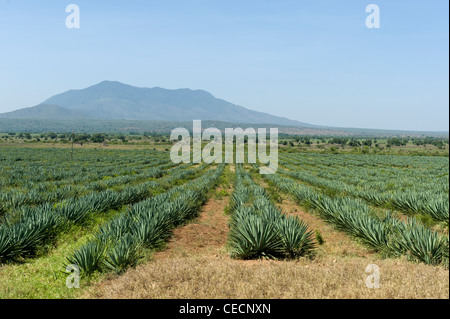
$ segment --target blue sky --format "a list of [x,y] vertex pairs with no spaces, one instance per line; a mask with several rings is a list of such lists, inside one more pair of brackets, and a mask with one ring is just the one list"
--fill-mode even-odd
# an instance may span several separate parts
[[[71,89],[85,88],[104,80],[114,80],[141,87],[187,88],[207,90],[217,97],[248,108],[315,124],[348,127],[419,130],[449,130],[449,84],[448,1],[362,0],[333,1],[267,0],[216,1],[212,0],[118,1],[45,0],[37,1],[0,0],[0,112],[37,105],[52,95]],[[67,29],[65,7],[72,3],[79,5],[81,13],[81,29]],[[380,7],[381,28],[366,29],[366,6],[373,3]]]

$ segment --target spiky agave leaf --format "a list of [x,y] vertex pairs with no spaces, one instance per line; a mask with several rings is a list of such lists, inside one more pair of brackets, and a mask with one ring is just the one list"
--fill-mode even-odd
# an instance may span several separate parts
[[105,225],[101,226],[98,232],[95,236],[97,240],[106,242],[111,241],[116,241],[123,237],[126,234],[130,232],[131,227],[133,221],[131,215],[121,215],[116,217],[115,217],[109,222]]
[[274,225],[268,222],[261,217],[256,215],[248,215],[248,216],[240,218],[235,223],[229,235],[229,240],[231,248],[231,256],[234,258],[245,259],[274,258],[282,254],[283,246],[282,240]]
[[140,246],[133,237],[129,234],[127,234],[115,245],[108,250],[105,255],[105,259],[103,261],[103,267],[108,270],[113,271],[117,274],[121,274],[125,272],[127,268],[136,266],[137,262],[141,256],[140,253]]
[[154,212],[153,214],[145,216],[141,216],[131,229],[131,234],[135,240],[147,248],[156,248],[160,246],[170,237],[171,233],[171,226],[172,224],[170,220],[168,220],[163,212]]
[[296,216],[289,216],[281,220],[276,224],[278,232],[279,232],[283,243],[283,249],[287,257],[292,258],[309,255],[312,255],[316,245],[313,239],[313,231],[308,231],[308,225],[302,220],[301,220]]
[[0,262],[9,258],[14,249],[13,245],[11,245],[11,238],[9,233],[6,227],[0,226]]
[[407,220],[407,228],[400,232],[394,239],[395,244],[407,254],[411,259],[423,262],[427,264],[436,265],[443,263],[448,256],[448,238],[426,228],[413,218]]
[[348,220],[347,225],[347,229],[349,233],[358,238],[367,245],[375,249],[379,250],[383,250],[387,247],[391,230],[385,224],[381,222],[377,219],[369,215],[365,214],[350,214],[346,216]]
[[7,207],[6,203],[2,202],[0,202],[0,216],[7,212]]
[[56,208],[56,214],[57,214],[69,222],[74,223],[79,223],[85,220],[90,212],[90,208],[85,205],[78,200],[73,200],[73,199],[68,201],[59,207]]
[[68,264],[73,264],[78,266],[81,273],[88,276],[100,269],[101,261],[105,250],[105,246],[101,242],[97,241],[91,241],[86,244],[75,251],[71,256],[67,257]]

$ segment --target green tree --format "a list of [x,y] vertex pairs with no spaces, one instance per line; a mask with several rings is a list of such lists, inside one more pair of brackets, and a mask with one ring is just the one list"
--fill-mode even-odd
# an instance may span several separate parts
[[105,135],[101,133],[97,133],[92,135],[90,140],[92,141],[90,142],[97,143],[103,143],[105,140]]

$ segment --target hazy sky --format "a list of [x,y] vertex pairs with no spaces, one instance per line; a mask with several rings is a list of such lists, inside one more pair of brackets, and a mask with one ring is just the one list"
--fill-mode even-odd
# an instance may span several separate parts
[[[105,80],[114,80],[140,87],[186,88],[207,90],[217,97],[248,108],[315,124],[348,127],[423,130],[449,130],[449,32],[448,1],[380,0],[311,1],[291,0],[214,0],[114,1],[48,0],[32,1],[0,0],[0,113],[36,105],[53,95],[72,89],[84,88]],[[64,23],[68,14],[64,10],[71,2],[80,6],[80,29],[68,29]],[[380,29],[369,29],[365,27],[366,6],[372,3],[380,7]]]

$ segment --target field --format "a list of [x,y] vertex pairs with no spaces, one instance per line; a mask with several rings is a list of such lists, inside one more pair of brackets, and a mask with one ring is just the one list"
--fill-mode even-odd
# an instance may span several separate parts
[[[259,175],[259,164],[173,164],[169,156],[170,144],[116,144],[108,146],[88,143],[75,145],[73,155],[68,143],[3,143],[0,147],[0,298],[449,298],[449,272],[448,268],[449,172],[448,147],[419,155],[407,151],[386,153],[381,151],[356,152],[353,146],[337,150],[309,149],[297,139],[290,147],[281,145],[278,172],[272,175]],[[66,287],[68,265],[76,265],[81,272],[80,289]],[[368,288],[369,264],[379,268],[379,288]]]

